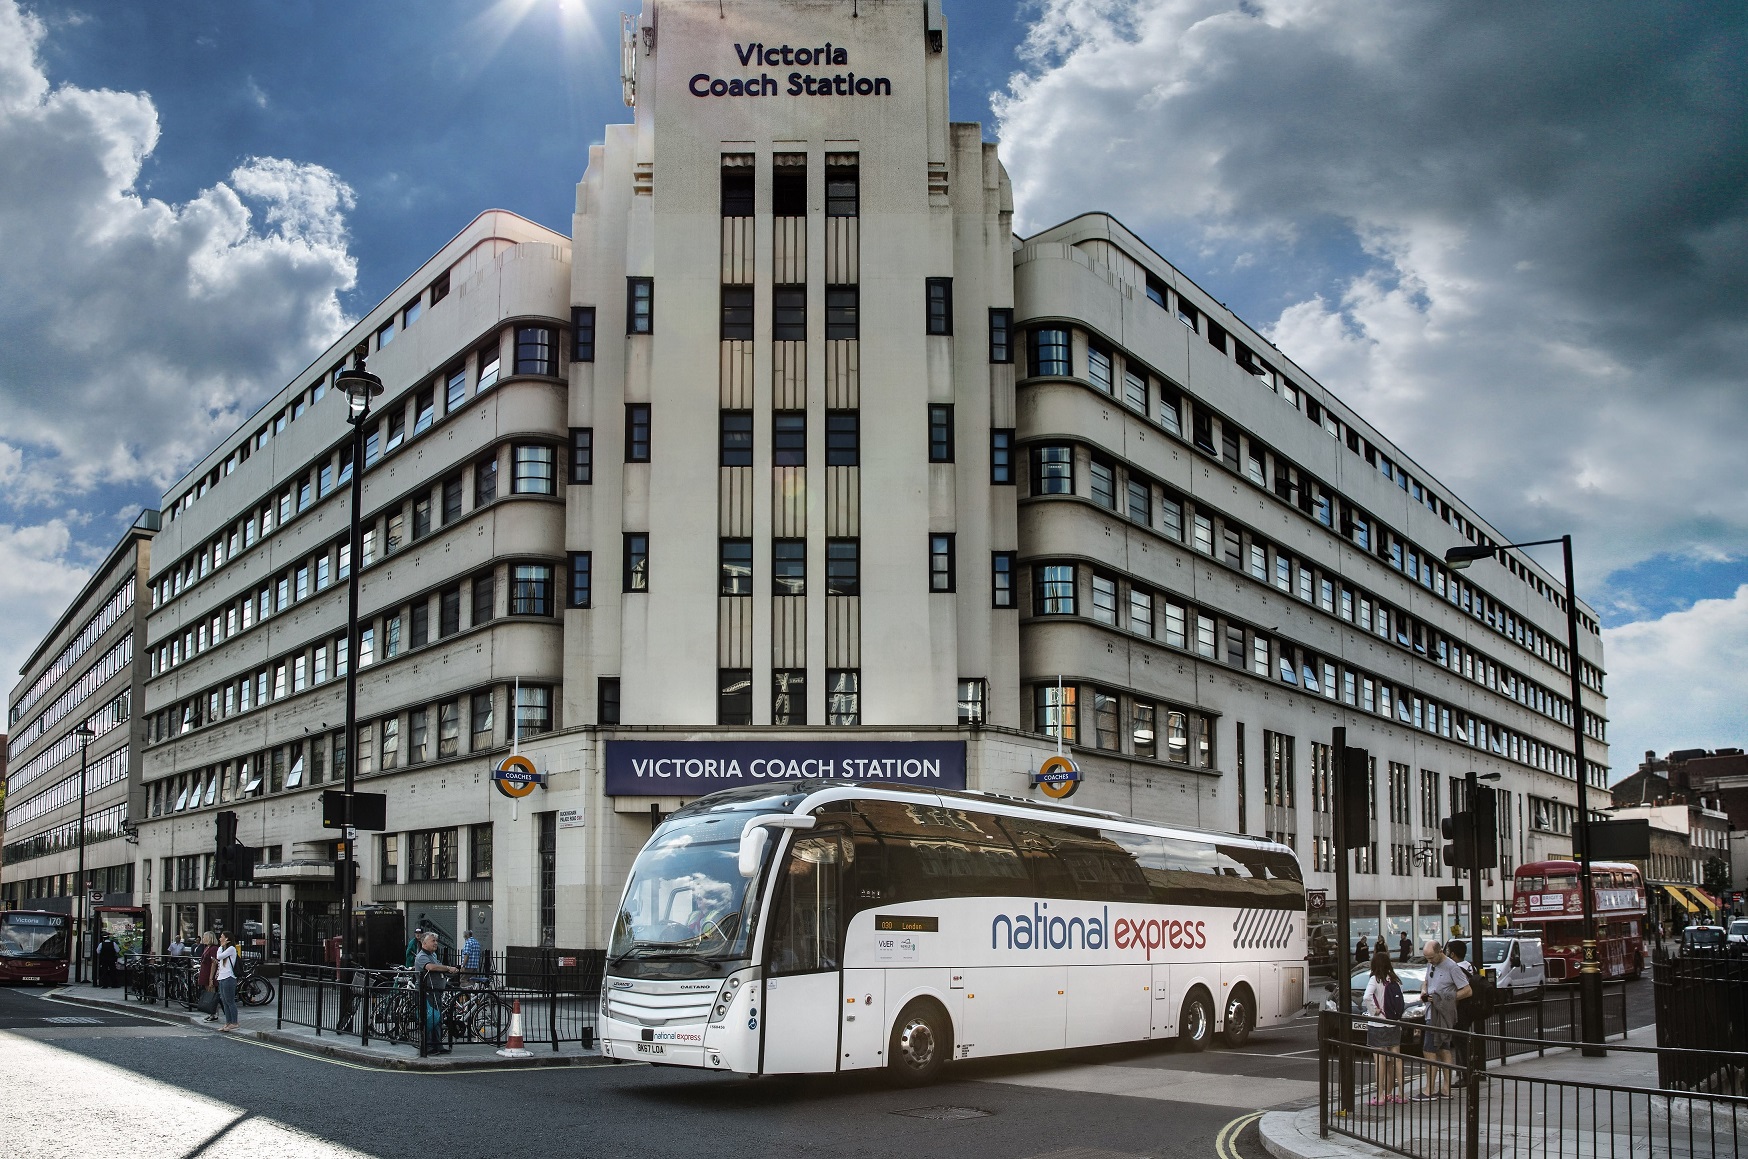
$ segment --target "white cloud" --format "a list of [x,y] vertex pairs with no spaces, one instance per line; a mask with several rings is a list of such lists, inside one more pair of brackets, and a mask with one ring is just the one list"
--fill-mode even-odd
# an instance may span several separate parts
[[357,265],[347,249],[344,215],[352,206],[352,192],[336,175],[319,166],[256,156],[185,203],[174,205],[140,195],[135,184],[160,135],[156,108],[148,95],[51,85],[38,53],[45,26],[10,0],[0,0],[0,337],[0,429],[24,462],[4,500],[19,505],[118,482],[163,487],[345,327],[338,294],[354,285]]
[[41,637],[65,610],[68,599],[83,587],[99,557],[91,557],[77,546],[68,521],[57,519],[44,524],[25,526],[0,524],[0,623],[25,629],[0,633],[0,685],[8,694],[22,665],[41,642]]
[[1738,552],[1748,544],[1748,460],[1737,443],[1748,422],[1742,367],[1748,364],[1748,152],[1722,143],[1739,140],[1745,117],[1739,87],[1729,83],[1740,21],[1696,10],[1667,21],[1636,5],[1585,0],[1500,8],[1311,0],[1046,0],[1026,49],[1028,66],[994,102],[1025,231],[1093,207],[1109,209],[1185,266],[1276,269],[1279,316],[1248,319],[1510,535],[1531,539],[1571,531],[1578,537],[1582,582],[1661,553]]
[[1689,609],[1604,631],[1604,645],[1610,671],[1609,683],[1611,763],[1616,776],[1631,772],[1647,749],[1662,753],[1681,748],[1741,747],[1748,732],[1748,587],[1745,583],[1730,598],[1701,600]]

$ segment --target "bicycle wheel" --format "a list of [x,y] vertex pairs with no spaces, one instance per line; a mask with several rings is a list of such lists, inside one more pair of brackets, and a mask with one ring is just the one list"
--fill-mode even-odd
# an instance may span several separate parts
[[482,994],[475,997],[460,1011],[467,1040],[501,1046],[508,1027],[510,1016],[509,1005],[497,996]]
[[398,1041],[397,1029],[399,1024],[396,1009],[399,1000],[397,996],[390,994],[374,995],[371,1002],[369,1021],[371,1034],[375,1037],[392,1041]]
[[241,980],[238,996],[244,1005],[255,1007],[268,1005],[274,1000],[275,990],[271,982],[259,976],[251,976]]

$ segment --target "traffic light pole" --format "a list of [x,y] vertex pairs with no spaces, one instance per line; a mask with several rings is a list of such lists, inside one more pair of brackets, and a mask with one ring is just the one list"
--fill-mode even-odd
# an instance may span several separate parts
[[1337,1008],[1340,1015],[1339,1058],[1340,1112],[1350,1116],[1354,1109],[1354,1059],[1348,1040],[1352,1031],[1350,979],[1358,964],[1351,962],[1349,858],[1345,803],[1347,767],[1346,729],[1336,726],[1331,735],[1330,772],[1333,782],[1330,787],[1334,796],[1333,840],[1335,848],[1335,868],[1338,928],[1336,954],[1338,967],[1335,982]]
[[1597,952],[1587,783],[1588,767],[1585,755],[1578,617],[1575,593],[1573,553],[1571,535],[1561,536],[1564,567],[1568,645],[1568,659],[1577,795],[1580,882],[1584,934],[1579,986],[1582,1055],[1589,1057],[1605,1057],[1602,1000],[1602,982]]
[[[344,968],[352,965],[350,926],[356,891],[355,770],[357,763],[357,701],[360,576],[362,565],[362,477],[364,470],[365,423],[371,413],[367,391],[362,408],[349,415],[352,432],[348,583],[347,594],[347,663],[344,691],[345,766],[343,772],[344,806],[342,836],[344,852],[341,865],[343,900],[340,964]],[[366,365],[361,352],[355,352],[352,373],[363,377]]]

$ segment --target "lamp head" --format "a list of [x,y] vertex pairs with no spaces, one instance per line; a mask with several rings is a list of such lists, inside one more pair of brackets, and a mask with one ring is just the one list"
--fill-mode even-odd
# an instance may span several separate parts
[[1448,549],[1444,556],[1445,563],[1454,570],[1460,570],[1468,567],[1471,563],[1494,556],[1500,549],[1490,546],[1459,546]]
[[384,391],[381,379],[366,370],[366,344],[361,344],[353,350],[353,365],[338,376],[334,387],[348,397],[350,420],[358,422],[368,410],[372,400]]
[[96,734],[92,728],[87,724],[83,724],[73,731],[73,735],[79,738],[83,741],[88,741],[94,738]]

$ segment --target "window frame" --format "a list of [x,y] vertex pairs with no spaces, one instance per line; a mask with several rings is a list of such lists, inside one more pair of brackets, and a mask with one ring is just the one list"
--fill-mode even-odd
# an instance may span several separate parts
[[592,607],[592,553],[588,551],[574,551],[569,553],[569,575],[567,607],[571,609],[587,609]]
[[[854,408],[827,409],[825,430],[826,446],[826,466],[859,467],[860,447],[860,433],[859,410]],[[843,437],[847,431],[849,438],[848,450],[843,445]]]
[[651,463],[653,420],[651,403],[626,403],[625,408],[624,459],[626,463]]
[[649,589],[649,532],[624,532],[622,538],[622,589],[624,593],[647,593]]
[[927,407],[928,435],[928,462],[933,463],[951,463],[955,461],[955,420],[953,404],[930,403]]
[[1016,486],[1016,473],[1014,469],[1014,460],[1016,449],[1016,428],[991,427],[990,432],[990,484],[994,486]]
[[654,333],[653,277],[634,277],[627,277],[626,320],[626,332],[628,336],[649,335]]
[[952,336],[954,332],[953,323],[953,279],[949,277],[930,277],[925,279],[925,333],[929,336]]
[[995,609],[1018,609],[1015,575],[1017,568],[1017,551],[992,551],[991,556],[991,607]]
[[1010,365],[1014,362],[1013,339],[1014,312],[1012,308],[990,308],[988,312],[989,326],[988,351],[988,361],[993,364]]
[[754,329],[756,300],[754,286],[746,284],[725,284],[720,287],[719,336],[720,341],[753,341]]
[[929,561],[929,590],[931,594],[950,594],[956,592],[956,535],[952,533],[930,533],[928,539]]
[[[826,540],[826,596],[860,597],[860,549],[859,537],[833,537]],[[839,565],[847,565],[847,572]]]
[[596,316],[596,306],[573,306],[571,311],[572,327],[572,362],[595,362]]
[[570,464],[569,481],[570,485],[592,485],[593,463],[593,427],[571,427],[570,432]]
[[[752,467],[755,444],[754,412],[749,409],[724,409],[719,411],[719,467]],[[744,434],[745,447],[729,445],[731,434],[737,438]]]

